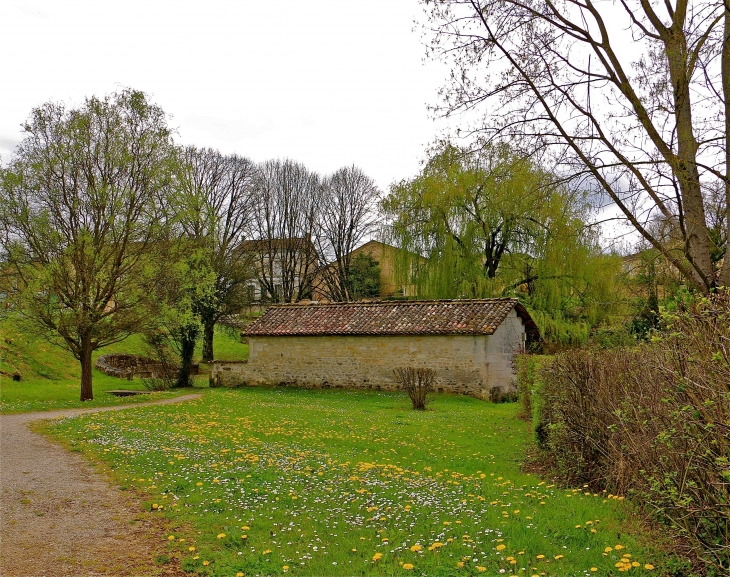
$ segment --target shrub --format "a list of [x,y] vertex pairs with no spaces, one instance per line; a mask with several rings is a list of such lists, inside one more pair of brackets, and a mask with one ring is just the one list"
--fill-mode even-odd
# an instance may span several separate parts
[[411,400],[414,410],[424,410],[428,402],[428,393],[432,392],[435,378],[434,370],[425,368],[402,367],[394,369],[395,378],[400,387],[407,393]]
[[683,300],[663,316],[663,331],[655,336],[652,343],[632,348],[570,351],[559,355],[541,371],[543,407],[539,424],[547,434],[543,446],[550,454],[557,470],[567,481],[601,486],[614,493],[630,492],[690,542],[701,560],[720,574],[730,571],[730,294],[724,292],[712,297]]
[[521,406],[518,416],[523,419],[528,420],[535,420],[535,416],[539,414],[541,382],[540,377],[541,368],[553,358],[551,356],[530,354],[518,354],[515,359],[517,378],[517,392],[518,400]]

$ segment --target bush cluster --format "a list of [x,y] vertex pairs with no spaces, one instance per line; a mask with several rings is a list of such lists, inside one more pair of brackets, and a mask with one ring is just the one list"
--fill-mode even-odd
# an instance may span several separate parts
[[428,394],[434,390],[435,373],[432,369],[426,368],[402,367],[394,369],[395,378],[400,388],[406,392],[411,400],[414,410],[425,410],[428,400]]
[[[538,386],[531,389],[530,410],[537,419],[538,440],[566,481],[601,487],[618,494],[631,494],[669,524],[691,543],[698,558],[722,575],[730,571],[730,293],[723,292],[711,297],[685,300],[663,316],[664,328],[648,344],[635,347],[601,350],[581,349],[559,354],[539,371]],[[525,375],[529,375],[528,363],[523,361]]]

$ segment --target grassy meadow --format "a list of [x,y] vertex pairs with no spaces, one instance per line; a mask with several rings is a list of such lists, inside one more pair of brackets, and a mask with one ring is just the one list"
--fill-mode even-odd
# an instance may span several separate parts
[[102,413],[61,420],[43,426],[50,434],[91,459],[105,463],[119,485],[144,495],[144,507],[166,518],[168,557],[177,557],[183,569],[206,575],[485,575],[552,576],[617,574],[660,575],[666,566],[658,546],[652,545],[630,504],[617,496],[591,493],[584,487],[563,489],[521,468],[530,439],[529,426],[516,418],[517,404],[491,404],[464,396],[438,395],[427,412],[413,412],[406,397],[393,393],[356,391],[246,388],[235,390],[210,389],[201,399],[178,406],[139,407],[119,413]]
[[[81,403],[79,399],[80,391],[80,366],[70,353],[41,339],[34,338],[17,326],[8,318],[0,321],[0,371],[5,374],[0,374],[0,414],[84,407],[83,408],[145,402],[179,395],[189,391],[182,390],[124,397],[117,397],[106,392],[115,389],[146,390],[140,379],[130,381],[108,376],[93,368],[94,400]],[[214,346],[215,355],[221,359],[234,359],[247,358],[248,346],[240,343],[235,333],[222,329],[216,332]],[[145,346],[139,336],[133,336],[121,342],[96,352],[93,359],[103,354],[116,353],[145,354]],[[201,375],[197,380],[202,388],[208,385],[207,366],[201,365]],[[8,376],[18,371],[22,376],[22,381],[14,381]],[[198,349],[197,358],[201,355]]]

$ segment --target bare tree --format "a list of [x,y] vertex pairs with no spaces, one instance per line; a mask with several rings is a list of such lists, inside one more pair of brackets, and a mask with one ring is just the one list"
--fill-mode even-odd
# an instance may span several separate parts
[[234,155],[226,156],[215,150],[187,147],[182,152],[177,190],[172,199],[176,220],[186,238],[204,255],[198,262],[211,270],[215,279],[213,291],[193,304],[203,326],[203,360],[208,362],[214,359],[213,340],[215,324],[224,316],[236,313],[250,300],[245,287],[254,276],[252,254],[238,250],[253,222],[253,208],[252,182],[256,167],[252,160]]
[[140,92],[129,89],[102,98],[90,97],[79,108],[69,109],[60,104],[48,103],[34,109],[24,127],[25,135],[8,168],[1,172],[0,222],[3,234],[2,249],[24,292],[21,311],[44,337],[70,351],[81,364],[81,401],[92,399],[92,351],[122,340],[142,327],[147,320],[141,306],[147,297],[154,274],[152,266],[155,235],[160,231],[161,211],[158,201],[170,183],[169,170],[173,148],[164,112]]
[[377,204],[380,194],[375,182],[359,168],[354,166],[343,167],[323,181],[320,214],[315,241],[319,253],[328,264],[320,268],[320,286],[332,301],[349,301],[356,298],[352,290],[351,266],[353,257],[352,253],[374,230],[377,220]]
[[268,161],[259,166],[253,185],[256,202],[254,232],[257,238],[240,245],[243,251],[253,255],[256,261],[256,273],[265,298],[278,302],[296,302],[310,295],[313,277],[320,261],[312,240],[316,231],[321,192],[321,188],[318,176],[299,163],[287,159]]
[[[655,5],[646,0],[621,0],[615,3],[597,3],[592,0],[447,0],[425,3],[431,36],[430,55],[450,59],[454,66],[450,82],[443,90],[443,114],[472,109],[485,110],[483,120],[473,129],[481,139],[523,143],[530,151],[541,150],[609,197],[625,218],[651,245],[661,252],[693,287],[705,293],[719,284],[730,285],[730,258],[718,272],[711,255],[727,248],[714,246],[708,227],[705,202],[708,191],[721,186],[725,192],[724,211],[730,210],[730,182],[726,176],[730,158],[730,9],[720,0],[669,0]],[[662,243],[646,225],[658,216],[677,222],[682,241],[678,248]]]

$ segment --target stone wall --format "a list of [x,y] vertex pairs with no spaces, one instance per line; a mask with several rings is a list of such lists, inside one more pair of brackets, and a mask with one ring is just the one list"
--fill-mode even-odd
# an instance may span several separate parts
[[213,362],[211,366],[211,384],[221,386],[262,385],[292,385],[306,387],[336,387],[390,390],[396,390],[393,368],[407,366],[432,368],[436,374],[436,386],[439,391],[462,393],[485,399],[489,398],[491,388],[497,388],[503,393],[513,391],[515,378],[513,363],[514,355],[524,343],[524,329],[521,321],[513,310],[492,336],[450,335],[374,336],[251,337],[249,341],[249,362]]

